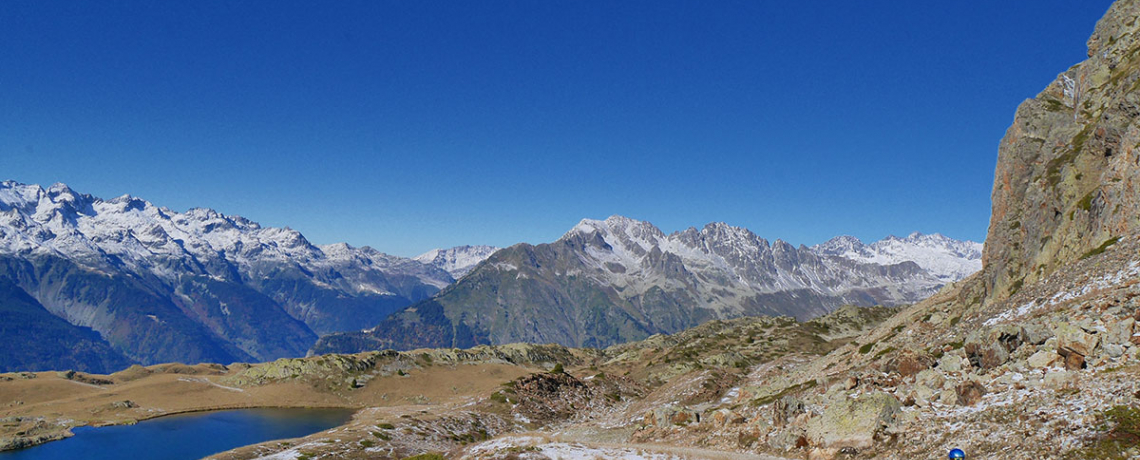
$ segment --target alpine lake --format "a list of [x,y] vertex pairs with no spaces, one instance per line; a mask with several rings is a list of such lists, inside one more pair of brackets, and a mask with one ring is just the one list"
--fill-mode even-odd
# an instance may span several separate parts
[[73,428],[73,437],[19,450],[0,452],[0,460],[38,460],[87,459],[186,460],[197,459],[239,447],[273,440],[301,437],[341,425],[349,421],[354,411],[350,409],[247,409],[189,413],[161,417],[129,425]]

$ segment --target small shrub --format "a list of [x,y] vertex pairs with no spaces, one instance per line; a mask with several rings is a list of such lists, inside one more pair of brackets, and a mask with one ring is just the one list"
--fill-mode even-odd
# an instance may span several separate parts
[[556,374],[561,374],[565,373],[563,365],[560,363],[556,363],[551,371],[551,373]]

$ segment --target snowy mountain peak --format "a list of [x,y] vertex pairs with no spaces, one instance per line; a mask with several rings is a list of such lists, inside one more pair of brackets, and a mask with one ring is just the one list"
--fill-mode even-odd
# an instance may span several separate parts
[[892,235],[871,244],[864,244],[856,238],[848,236],[837,237],[810,248],[819,254],[841,257],[864,263],[874,263],[887,265],[909,261],[914,262],[944,282],[951,282],[969,275],[981,269],[981,259],[982,243],[955,240],[939,233],[927,234],[912,232],[905,239]]
[[[183,213],[157,207],[148,201],[127,194],[108,200],[78,193],[66,185],[57,183],[45,190],[41,186],[5,181],[0,183],[0,254],[23,256],[46,255],[66,257],[98,270],[113,270],[117,267],[151,273],[162,279],[172,280],[183,274],[207,275],[230,280],[238,273],[242,277],[258,277],[261,270],[274,270],[266,264],[285,263],[330,278],[325,283],[341,283],[347,291],[387,292],[387,288],[378,288],[362,279],[374,277],[370,270],[404,269],[427,285],[442,287],[452,281],[445,272],[405,259],[380,253],[368,248],[355,248],[346,244],[325,246],[330,254],[312,244],[299,232],[290,228],[264,227],[241,216],[229,216],[209,208],[192,208]],[[346,279],[344,274],[329,268],[358,261],[367,263],[357,281]]]
[[477,265],[488,258],[501,248],[492,246],[480,245],[466,245],[443,249],[433,249],[413,258],[416,261],[439,268],[449,273],[453,278],[458,279],[469,272]]

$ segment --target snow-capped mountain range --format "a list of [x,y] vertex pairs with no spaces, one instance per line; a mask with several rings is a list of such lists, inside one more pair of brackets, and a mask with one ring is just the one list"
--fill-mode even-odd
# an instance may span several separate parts
[[956,240],[937,233],[928,235],[915,232],[904,238],[889,236],[882,240],[867,244],[852,236],[840,236],[810,248],[821,255],[837,256],[865,263],[888,265],[909,261],[914,262],[943,282],[953,282],[964,278],[982,269],[981,259],[983,243]]
[[[77,192],[62,183],[48,187],[0,181],[0,274],[36,300],[48,312],[76,326],[93,328],[130,360],[145,363],[172,361],[249,361],[304,354],[319,334],[367,327],[401,307],[432,295],[455,280],[448,272],[433,265],[342,243],[315,246],[295,229],[264,227],[247,219],[200,208],[177,212],[128,195],[106,200]],[[467,263],[477,263],[477,257],[460,250],[451,252]]]
[[598,236],[606,245],[585,245],[584,260],[597,269],[593,275],[602,283],[624,288],[633,287],[635,292],[653,286],[670,286],[669,277],[659,261],[680,262],[673,270],[696,274],[698,290],[708,290],[705,299],[719,298],[718,305],[739,305],[750,296],[805,289],[827,296],[844,296],[854,292],[881,290],[882,294],[873,295],[876,301],[888,304],[910,303],[927,297],[943,285],[963,278],[981,269],[981,243],[954,240],[939,234],[929,235],[913,233],[905,239],[892,236],[867,245],[852,236],[841,236],[812,247],[795,247],[779,239],[771,243],[746,229],[719,222],[666,235],[650,223],[613,215],[605,220],[585,219],[561,238],[568,241]]
[[840,237],[815,247],[795,247],[779,239],[771,243],[746,229],[717,222],[667,235],[650,223],[614,215],[604,220],[584,219],[555,242],[537,245],[521,244],[500,250],[433,298],[410,306],[364,332],[336,334],[324,337],[314,349],[319,352],[352,352],[371,347],[403,348],[464,346],[517,342],[558,343],[570,346],[604,346],[660,333],[673,333],[709,320],[764,314],[792,315],[803,319],[824,314],[842,305],[902,304],[916,302],[932,294],[948,282],[958,280],[980,267],[980,244],[953,240],[940,235],[913,234],[906,238],[892,237],[867,245],[852,237]]
[[[177,212],[128,195],[106,200],[77,192],[62,183],[48,187],[0,181],[0,275],[52,314],[75,326],[93,328],[118,352],[133,362],[258,360],[303,354],[320,334],[369,328],[405,306],[434,297],[442,306],[454,300],[446,294],[464,290],[467,319],[487,318],[523,305],[531,312],[512,315],[512,322],[523,321],[586,292],[603,293],[589,301],[597,320],[620,310],[634,318],[630,331],[594,341],[590,331],[566,332],[579,326],[530,327],[530,333],[501,333],[502,340],[555,341],[571,344],[613,342],[661,331],[675,331],[713,318],[770,313],[814,316],[841,304],[904,303],[924,298],[946,282],[961,278],[980,265],[980,244],[918,234],[866,244],[845,236],[811,248],[796,248],[777,239],[773,244],[742,228],[716,223],[667,235],[649,223],[617,216],[604,220],[584,220],[551,245],[520,245],[505,249],[477,245],[433,250],[411,259],[341,243],[315,246],[295,229],[264,227],[247,219],[200,208]],[[538,295],[541,291],[565,283],[579,283],[580,291]],[[484,282],[454,283],[474,276]],[[494,288],[512,278],[511,289]]]
[[476,265],[501,248],[484,245],[465,245],[444,249],[434,249],[412,258],[422,263],[434,266],[447,272],[457,280],[473,269]]
[[[287,228],[264,227],[239,216],[228,216],[209,209],[193,208],[182,214],[126,194],[108,201],[78,193],[61,183],[46,188],[7,181],[0,183],[0,253],[21,256],[50,255],[77,261],[93,269],[145,271],[165,280],[172,280],[187,273],[206,275],[228,281],[255,279],[276,264],[291,264],[313,273],[314,279],[352,293],[369,293],[381,295],[406,294],[405,290],[378,274],[395,273],[412,277],[425,285],[441,288],[454,281],[446,272],[406,258],[384,254],[368,247],[358,248],[342,243],[319,246],[311,244],[300,232]],[[346,274],[339,271],[349,267],[358,269]]]

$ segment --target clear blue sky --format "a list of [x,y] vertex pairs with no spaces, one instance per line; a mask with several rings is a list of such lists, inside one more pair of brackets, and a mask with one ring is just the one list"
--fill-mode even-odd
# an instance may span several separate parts
[[997,146],[1018,105],[1085,56],[1085,42],[1110,1],[925,2],[751,1],[734,2],[602,1],[91,2],[7,0],[0,3],[0,178],[32,183],[64,182],[83,192],[107,198],[128,193],[180,211],[199,206],[300,230],[316,243],[347,242],[407,256],[438,246],[551,242],[581,219],[620,214],[651,221],[667,232],[716,221],[747,227],[763,237],[810,245],[846,233],[867,241],[918,230],[980,241],[985,236]]

